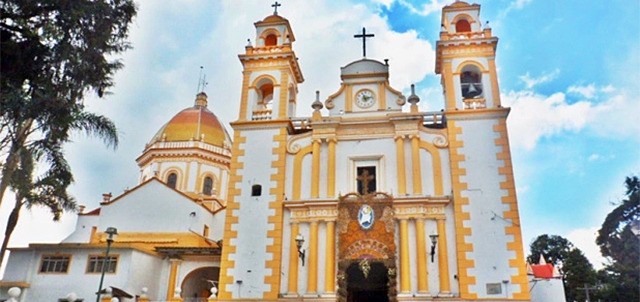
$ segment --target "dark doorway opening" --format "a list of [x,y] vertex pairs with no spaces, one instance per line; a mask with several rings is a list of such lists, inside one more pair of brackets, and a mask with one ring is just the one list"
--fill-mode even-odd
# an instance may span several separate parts
[[361,264],[357,262],[352,263],[346,270],[347,280],[347,302],[389,302],[389,279],[387,266],[380,262],[372,262],[367,265],[370,267],[363,269],[367,272],[366,277]]

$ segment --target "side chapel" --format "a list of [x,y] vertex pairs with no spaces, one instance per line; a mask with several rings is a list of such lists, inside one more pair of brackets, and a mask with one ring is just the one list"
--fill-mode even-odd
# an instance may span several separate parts
[[[363,57],[340,68],[341,85],[323,101],[316,92],[312,117],[297,117],[298,87],[305,80],[293,46],[296,40],[291,23],[277,12],[255,23],[256,37],[239,57],[243,67],[239,116],[232,124],[232,138],[207,106],[207,94],[199,93],[193,106],[181,111],[158,131],[137,160],[141,172],[140,185],[115,198],[107,194],[98,209],[80,212],[77,229],[60,244],[33,244],[26,248],[14,248],[0,289],[2,295],[11,286],[23,288],[23,301],[43,301],[44,297],[64,298],[70,290],[87,301],[94,299],[99,267],[107,266],[104,290],[106,296],[151,301],[530,301],[506,121],[510,109],[501,105],[495,58],[498,39],[480,20],[480,5],[457,1],[442,9],[442,25],[437,42],[435,72],[440,75],[444,101],[442,112],[419,111],[420,98],[413,92],[407,97],[389,85],[389,62],[366,58],[365,40],[373,35],[362,29]],[[115,226],[119,234],[111,243],[106,228]],[[103,255],[105,244],[113,244],[109,258]]]

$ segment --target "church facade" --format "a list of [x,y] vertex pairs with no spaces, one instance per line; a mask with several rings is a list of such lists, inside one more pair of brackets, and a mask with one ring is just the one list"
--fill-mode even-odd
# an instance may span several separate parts
[[[480,5],[458,1],[442,9],[442,26],[437,44],[435,72],[440,75],[445,104],[442,112],[419,111],[420,98],[413,92],[408,97],[389,85],[389,64],[364,57],[341,68],[341,85],[322,101],[317,92],[312,117],[297,117],[298,87],[305,80],[294,50],[295,36],[289,20],[275,13],[255,23],[256,37],[239,57],[244,69],[238,119],[231,123],[232,138],[207,108],[206,94],[199,94],[193,108],[187,108],[162,127],[137,160],[141,170],[141,185],[113,200],[106,198],[99,209],[80,215],[77,230],[60,245],[33,245],[25,249],[13,249],[2,287],[23,286],[25,295],[36,295],[42,284],[62,279],[81,280],[86,273],[81,267],[71,273],[72,262],[78,265],[105,247],[107,226],[117,227],[120,234],[113,242],[113,251],[120,258],[106,285],[152,301],[430,301],[530,301],[506,122],[510,110],[501,105],[495,58],[498,39],[480,21]],[[119,214],[155,201],[167,205],[133,223]],[[68,255],[67,270],[62,274],[41,274],[45,257]],[[88,301],[95,283],[81,292]],[[128,260],[131,253],[143,261]],[[61,298],[64,290],[51,289]],[[19,269],[28,263],[29,271]]]

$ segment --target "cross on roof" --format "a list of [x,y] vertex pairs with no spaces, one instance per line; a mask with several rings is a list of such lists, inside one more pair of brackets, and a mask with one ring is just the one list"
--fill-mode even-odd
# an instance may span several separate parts
[[363,57],[366,57],[366,38],[370,37],[374,37],[374,34],[366,34],[366,30],[363,26],[362,30],[362,34],[360,34],[354,35],[354,38],[362,38],[363,48]]
[[274,15],[278,15],[277,9],[279,6],[283,6],[281,4],[276,1],[275,2],[275,3],[270,6],[273,7],[274,7]]
[[362,185],[362,194],[365,195],[373,192],[369,192],[369,183],[375,179],[375,176],[369,174],[369,172],[367,169],[363,169],[362,173],[358,176],[357,175],[357,179]]

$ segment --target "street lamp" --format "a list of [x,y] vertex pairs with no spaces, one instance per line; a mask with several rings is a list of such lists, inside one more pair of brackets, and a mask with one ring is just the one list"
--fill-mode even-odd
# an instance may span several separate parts
[[431,257],[431,262],[434,262],[434,257],[437,244],[438,236],[440,235],[436,234],[431,234],[429,236],[431,240],[432,246],[431,244],[431,249],[430,253]]
[[302,266],[304,266],[305,260],[305,250],[301,248],[304,242],[305,241],[303,236],[300,234],[298,234],[295,239],[298,252],[299,256],[302,262]]
[[112,244],[114,240],[114,236],[118,234],[116,228],[112,227],[108,227],[105,232],[108,236],[106,240],[107,242],[107,247],[105,255],[105,259],[103,262],[101,276],[98,291],[96,294],[97,295],[96,302],[100,302],[100,298],[103,284],[104,277],[106,270],[106,268],[109,264],[109,253],[111,245]]

